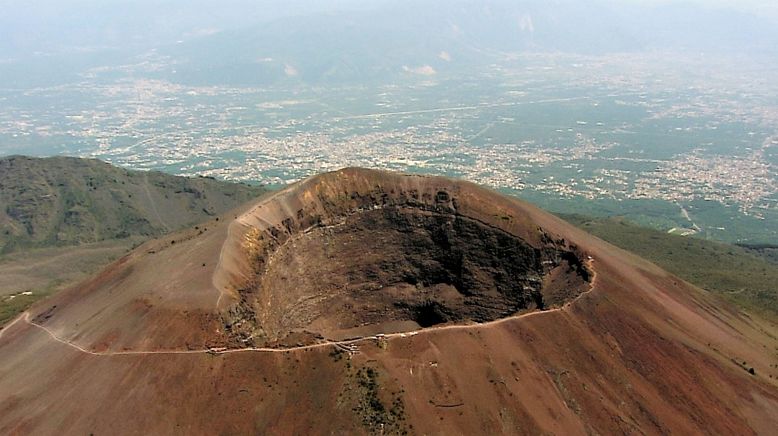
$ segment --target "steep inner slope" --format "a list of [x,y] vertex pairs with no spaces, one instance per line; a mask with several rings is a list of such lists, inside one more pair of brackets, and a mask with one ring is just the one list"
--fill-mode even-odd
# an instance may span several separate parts
[[416,329],[446,323],[487,322],[532,309],[544,309],[562,304],[588,289],[589,274],[576,248],[552,239],[539,228],[519,223],[511,212],[501,211],[488,203],[470,202],[459,184],[442,179],[404,176],[387,177],[372,186],[360,183],[375,175],[363,170],[347,170],[340,173],[324,175],[273,196],[240,218],[248,227],[242,248],[251,271],[248,280],[236,286],[239,303],[232,311],[226,327],[242,341],[265,345],[290,340],[338,339]]

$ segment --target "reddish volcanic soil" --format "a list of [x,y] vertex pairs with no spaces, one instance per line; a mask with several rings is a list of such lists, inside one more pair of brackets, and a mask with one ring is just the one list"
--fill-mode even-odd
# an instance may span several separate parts
[[317,176],[265,197],[235,213],[142,246],[92,278],[44,302],[0,330],[0,434],[613,434],[773,434],[778,425],[778,342],[774,326],[736,310],[703,291],[528,204],[464,182],[359,169],[349,169]]

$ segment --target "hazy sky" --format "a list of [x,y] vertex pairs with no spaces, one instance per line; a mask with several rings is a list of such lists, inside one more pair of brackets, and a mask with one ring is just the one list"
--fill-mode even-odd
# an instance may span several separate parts
[[774,0],[610,0],[614,3],[622,3],[627,2],[643,4],[693,4],[703,6],[721,8],[727,8],[759,14],[768,14],[773,18],[778,17],[778,1]]
[[[449,1],[453,10],[457,3],[468,2],[474,5],[487,5],[491,2],[507,4],[519,9],[525,4],[532,10],[565,10],[572,4],[595,19],[609,16],[599,12],[611,6],[628,6],[623,8],[616,8],[637,24],[644,25],[642,7],[628,7],[636,5],[692,5],[691,9],[685,8],[677,14],[695,19],[697,10],[724,9],[735,10],[767,18],[761,25],[770,28],[774,21],[778,27],[778,0],[455,0],[222,0],[218,2],[205,0],[0,0],[0,56],[12,57],[20,54],[38,51],[49,51],[51,47],[88,46],[152,41],[163,44],[178,40],[199,30],[222,30],[239,29],[265,22],[271,22],[286,16],[336,11],[379,8],[383,4],[401,5],[398,9],[414,14],[422,3],[432,3],[437,6],[431,11],[444,15]],[[657,16],[674,19],[676,10],[671,10]],[[717,19],[730,17],[727,13],[719,13]],[[735,36],[742,35],[741,29],[735,29]]]
[[[204,8],[208,9],[223,8],[243,8],[251,10],[264,9],[268,11],[280,8],[298,12],[313,11],[325,11],[330,8],[337,9],[357,7],[362,8],[368,7],[372,4],[399,2],[409,2],[409,0],[291,0],[284,1],[276,0],[223,0],[219,2],[213,2],[197,0],[193,2],[185,0],[27,0],[23,1],[13,0],[0,0],[0,7],[6,11],[18,9],[29,11],[36,10],[43,12],[47,9],[52,8],[60,9],[89,7],[98,5],[102,7],[113,5],[147,5],[151,8],[162,6],[181,5],[197,9]],[[580,0],[578,4],[609,2],[615,4],[633,3],[642,4],[692,4],[705,7],[727,8],[756,13],[762,15],[769,15],[773,18],[778,17],[778,0]],[[476,2],[485,0],[472,0]]]

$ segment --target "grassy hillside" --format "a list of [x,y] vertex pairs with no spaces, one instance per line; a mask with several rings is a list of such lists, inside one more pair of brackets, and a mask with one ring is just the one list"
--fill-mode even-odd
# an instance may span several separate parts
[[126,253],[132,248],[143,241],[143,237],[132,237],[74,246],[45,248],[23,250],[0,256],[0,326],[28,308],[33,303],[87,278]]
[[772,263],[778,264],[778,245],[768,244],[737,244],[741,247],[753,254],[763,258],[767,260]]
[[722,295],[733,302],[745,308],[774,319],[778,319],[778,267],[770,261],[771,252],[765,251],[763,255],[753,249],[690,237],[684,237],[638,226],[621,218],[611,218],[595,219],[574,215],[564,215],[563,218],[600,238],[649,260],[687,281],[705,289]]
[[262,193],[263,188],[222,182],[207,178],[183,178],[156,172],[138,172],[115,167],[100,161],[65,157],[39,158],[13,156],[0,159],[0,255],[24,249],[74,245],[134,237],[153,237],[196,223],[235,207]]

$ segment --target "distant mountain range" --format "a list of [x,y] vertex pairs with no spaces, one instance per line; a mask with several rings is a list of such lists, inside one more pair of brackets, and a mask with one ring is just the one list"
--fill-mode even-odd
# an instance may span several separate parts
[[598,54],[655,50],[685,50],[715,54],[738,52],[775,51],[778,34],[771,22],[747,14],[703,9],[690,6],[657,6],[617,5],[593,2],[490,1],[486,2],[426,0],[428,1],[392,3],[369,11],[291,17],[245,29],[221,32],[165,48],[161,51],[176,61],[169,71],[160,72],[171,80],[197,84],[227,83],[248,85],[269,84],[285,80],[318,83],[349,83],[390,79],[415,74],[423,76],[438,73],[470,71],[505,58],[508,52],[565,52],[581,54]]
[[[95,67],[132,64],[135,57],[153,50],[170,62],[148,74],[153,77],[190,84],[268,85],[278,83],[364,83],[376,80],[395,80],[406,75],[470,71],[503,58],[506,53],[527,51],[590,54],[671,50],[718,55],[730,53],[777,53],[778,29],[773,20],[748,13],[689,4],[660,4],[652,5],[598,1],[591,2],[522,0],[456,1],[424,0],[418,1],[356,3],[345,1],[327,7],[298,2],[276,8],[262,8],[242,2],[230,2],[206,17],[204,5],[197,14],[190,6],[169,2],[159,6],[143,4],[108,10],[96,4],[79,13],[63,13],[55,19],[32,19],[33,13],[10,15],[0,22],[11,36],[0,43],[0,72],[11,86],[29,86],[35,83],[57,83],[79,79],[78,74]],[[148,8],[156,11],[149,25]],[[31,34],[29,29],[41,27],[40,33]],[[171,25],[158,25],[160,20],[169,20]],[[83,26],[84,19],[95,25]]]

